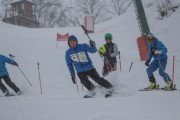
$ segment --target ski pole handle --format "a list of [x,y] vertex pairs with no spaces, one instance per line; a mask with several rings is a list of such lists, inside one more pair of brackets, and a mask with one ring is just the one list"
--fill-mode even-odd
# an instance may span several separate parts
[[87,35],[87,30],[82,24],[81,26],[82,28]]
[[8,55],[13,59],[14,57],[15,59],[15,56],[11,54]]

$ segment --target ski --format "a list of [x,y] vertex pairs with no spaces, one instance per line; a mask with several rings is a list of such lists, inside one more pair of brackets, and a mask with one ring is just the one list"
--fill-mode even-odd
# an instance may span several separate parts
[[159,85],[157,85],[157,88],[153,89],[144,88],[139,90],[140,91],[153,91],[161,89],[159,87]]
[[179,89],[173,88],[172,88],[168,90],[163,88],[159,89],[162,91],[175,91]]
[[112,94],[105,94],[105,98],[108,98],[112,96]]
[[138,90],[140,91],[157,91],[155,90],[159,91],[157,90],[162,91],[175,91],[179,89],[176,89],[175,85],[174,87],[168,90],[164,88],[159,88],[159,87],[155,89],[148,89],[146,88]]
[[85,95],[84,98],[94,98],[94,96]]
[[137,91],[154,91],[159,90],[159,88],[157,89],[149,89],[143,88],[145,89],[141,89]]
[[0,97],[8,97],[17,96],[13,94],[11,94],[7,96],[3,95],[0,95]]

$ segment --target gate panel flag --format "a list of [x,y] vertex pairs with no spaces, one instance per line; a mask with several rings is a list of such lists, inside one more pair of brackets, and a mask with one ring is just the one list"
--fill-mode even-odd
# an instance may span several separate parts
[[146,61],[148,56],[148,50],[146,42],[143,36],[139,37],[138,36],[137,42],[140,56],[140,60],[142,61]]
[[67,41],[69,36],[69,33],[67,33],[64,35],[57,33],[57,41]]

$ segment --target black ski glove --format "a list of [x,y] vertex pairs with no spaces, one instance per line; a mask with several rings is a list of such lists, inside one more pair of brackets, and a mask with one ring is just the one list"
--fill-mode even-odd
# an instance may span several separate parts
[[104,56],[106,57],[110,57],[110,53],[105,53]]
[[146,66],[149,66],[150,61],[148,59],[145,63]]
[[93,47],[97,44],[92,40],[90,40],[89,43],[91,47]]
[[13,65],[18,66],[19,66],[17,62],[14,61]]
[[75,75],[72,75],[71,78],[73,83],[76,84],[75,77]]

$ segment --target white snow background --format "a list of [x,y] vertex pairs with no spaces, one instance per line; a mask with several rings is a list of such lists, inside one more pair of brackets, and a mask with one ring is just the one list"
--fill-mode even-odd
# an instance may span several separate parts
[[[111,98],[104,98],[104,95],[98,87],[96,98],[88,99],[84,99],[83,96],[87,91],[84,87],[83,90],[78,78],[79,94],[75,85],[72,83],[70,75],[65,62],[65,51],[69,48],[66,42],[58,42],[58,49],[56,46],[56,34],[59,33],[63,34],[67,33],[76,35],[79,43],[88,43],[89,39],[84,33],[81,27],[75,27],[40,29],[28,28],[11,25],[1,22],[0,23],[0,54],[6,55],[11,54],[15,55],[15,59],[24,73],[32,84],[32,87],[30,86],[17,67],[7,64],[8,71],[13,82],[22,90],[23,94],[19,96],[9,97],[0,97],[0,120],[180,120],[180,91],[160,91],[140,92],[137,90],[148,86],[149,84],[146,72],[146,66],[140,60],[137,44],[137,39],[140,35],[139,29],[136,18],[133,5],[131,5],[127,12],[119,17],[106,22],[95,25],[95,33],[89,34],[92,40],[96,41],[96,46],[99,47],[105,43],[104,38],[105,33],[110,32],[113,36],[113,41],[117,44],[121,54],[122,71],[119,70],[119,63],[118,66],[118,70],[110,74],[106,79],[114,85],[115,93]],[[168,49],[168,62],[166,71],[171,77],[172,75],[173,56],[175,56],[175,76],[174,81],[178,89],[180,89],[180,29],[180,9],[179,9],[169,17],[162,20],[157,20],[157,11],[151,6],[149,7],[145,7],[145,10],[151,32],[163,42]],[[97,52],[90,55],[96,69],[101,74],[103,63]],[[40,62],[40,72],[42,84],[42,96],[40,93],[37,62]],[[160,87],[166,86],[163,80],[156,71],[155,76]],[[129,73],[129,67],[133,61],[133,65],[131,70]],[[148,6],[148,2],[144,5]],[[4,95],[1,91],[0,95]]]

